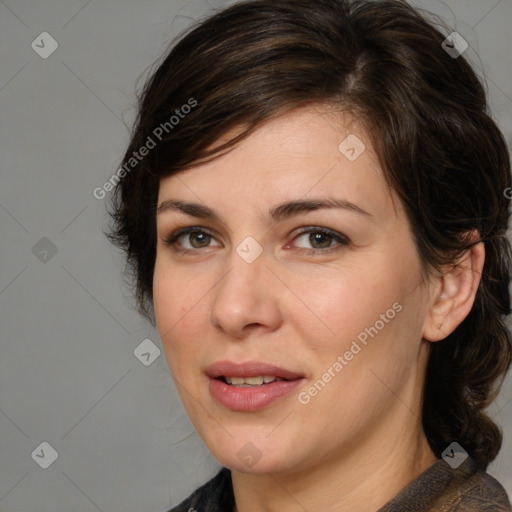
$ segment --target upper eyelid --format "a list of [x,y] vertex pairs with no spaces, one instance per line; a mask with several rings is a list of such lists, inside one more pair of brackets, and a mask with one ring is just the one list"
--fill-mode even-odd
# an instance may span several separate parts
[[[308,234],[318,232],[328,234],[338,243],[350,243],[350,239],[344,234],[330,228],[312,225],[310,226],[305,226],[298,228],[299,230],[294,236],[292,242],[299,237]],[[169,241],[172,240],[171,245],[176,244],[177,240],[183,236],[193,233],[204,233],[217,240],[216,236],[210,229],[199,226],[187,226],[189,227],[179,228],[173,231],[169,236],[165,237],[165,241]],[[199,249],[184,249],[187,250],[191,250],[195,251]],[[321,249],[316,249],[317,251],[321,251]]]

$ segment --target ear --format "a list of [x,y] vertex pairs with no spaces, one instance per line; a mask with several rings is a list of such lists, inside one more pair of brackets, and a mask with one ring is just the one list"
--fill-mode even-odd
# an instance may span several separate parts
[[474,302],[480,281],[485,259],[484,243],[480,242],[467,250],[464,254],[456,263],[451,265],[440,275],[432,278],[432,287],[433,293],[424,326],[423,339],[434,342],[444,339],[458,327],[470,312]]

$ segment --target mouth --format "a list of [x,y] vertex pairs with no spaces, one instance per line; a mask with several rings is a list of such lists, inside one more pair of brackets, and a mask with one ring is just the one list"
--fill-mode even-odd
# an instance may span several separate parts
[[279,377],[273,376],[265,376],[247,377],[222,376],[215,378],[231,386],[240,387],[257,387],[269,384],[273,382],[287,381],[288,380]]
[[229,361],[218,361],[207,368],[205,372],[208,377],[215,379],[223,379],[226,384],[233,385],[262,385],[277,381],[289,381],[304,378],[303,374],[268,363],[257,361],[251,361],[243,363],[237,363]]
[[235,363],[228,361],[220,361],[208,367],[205,372],[209,379],[209,388],[212,398],[219,404],[228,409],[235,411],[253,411],[265,408],[288,395],[304,382],[304,375],[299,373],[270,364],[256,361],[244,363]]

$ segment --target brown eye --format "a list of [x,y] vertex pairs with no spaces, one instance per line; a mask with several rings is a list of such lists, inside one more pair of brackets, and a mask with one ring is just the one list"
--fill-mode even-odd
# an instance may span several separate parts
[[[177,249],[190,250],[201,249],[209,247],[210,242],[214,239],[213,235],[203,229],[193,228],[186,228],[175,231],[165,242],[165,244],[170,246],[177,247]],[[181,238],[182,242],[179,243]]]
[[[339,233],[334,232],[330,230],[326,230],[325,228],[309,228],[301,232],[294,240],[304,238],[311,247],[305,247],[297,244],[298,248],[305,251],[318,252],[326,252],[329,250],[338,248],[337,246],[350,244],[348,238]],[[308,234],[307,238],[304,237]]]
[[[211,236],[210,235],[203,232],[197,232],[197,234],[193,233],[188,234],[187,240],[192,243],[190,244],[195,248],[201,248],[207,246],[208,243],[211,238]],[[196,240],[197,241],[197,245],[195,245]]]
[[332,237],[328,234],[320,232],[316,233],[309,233],[309,242],[312,244],[313,248],[325,248],[329,247],[332,241]]

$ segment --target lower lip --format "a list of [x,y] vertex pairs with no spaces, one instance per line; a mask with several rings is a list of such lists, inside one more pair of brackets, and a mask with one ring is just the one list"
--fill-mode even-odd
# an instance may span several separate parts
[[303,378],[290,381],[276,381],[256,387],[240,387],[229,385],[220,380],[211,378],[209,387],[212,397],[221,405],[233,411],[253,411],[262,409],[274,403],[280,399],[288,395],[301,385]]

